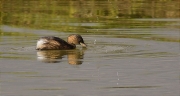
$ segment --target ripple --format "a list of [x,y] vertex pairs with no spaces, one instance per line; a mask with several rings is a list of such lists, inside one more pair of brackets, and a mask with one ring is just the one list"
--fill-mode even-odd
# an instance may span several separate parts
[[115,89],[128,88],[152,88],[161,87],[159,86],[121,86],[119,87],[115,86],[117,87],[103,87],[100,89]]
[[88,79],[64,79],[64,81],[91,81]]
[[64,88],[34,88],[32,89],[28,89],[31,90],[46,90],[44,91],[51,90],[49,91],[54,90],[68,90]]

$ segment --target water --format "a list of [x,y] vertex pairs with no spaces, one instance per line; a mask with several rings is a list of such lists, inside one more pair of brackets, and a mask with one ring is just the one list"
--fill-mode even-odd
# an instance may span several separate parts
[[[121,1],[102,0],[100,1],[20,1],[16,2],[10,1],[1,1],[2,8],[1,12],[0,41],[0,95],[3,96],[179,96],[179,55],[179,41],[180,33],[179,29],[180,23],[178,12],[178,1],[163,1],[155,2],[151,1],[145,2],[146,1],[130,2],[129,0]],[[65,40],[69,34],[81,34],[89,48],[83,48],[80,46],[73,50],[62,50],[40,51],[35,50],[37,40],[42,36],[58,36]],[[171,10],[166,10],[164,6],[165,4],[167,8],[167,3]]]

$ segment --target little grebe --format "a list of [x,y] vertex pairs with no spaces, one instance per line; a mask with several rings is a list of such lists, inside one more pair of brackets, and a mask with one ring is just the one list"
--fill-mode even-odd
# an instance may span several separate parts
[[52,36],[42,37],[37,41],[36,51],[37,50],[61,50],[74,49],[77,47],[75,46],[79,44],[83,46],[83,47],[87,47],[87,46],[84,42],[83,37],[82,39],[81,35],[77,35],[79,34],[75,35],[72,35],[68,36],[68,38],[67,42],[60,38]]

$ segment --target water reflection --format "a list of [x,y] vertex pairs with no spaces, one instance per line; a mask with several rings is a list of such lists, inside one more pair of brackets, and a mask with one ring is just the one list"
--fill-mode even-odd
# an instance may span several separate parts
[[86,50],[85,48],[83,49],[67,50],[49,50],[37,51],[37,59],[43,62],[48,63],[58,63],[62,61],[60,60],[66,57],[67,54],[67,56],[69,65],[70,64],[75,65],[79,65],[83,63],[82,59],[83,59],[85,49]]

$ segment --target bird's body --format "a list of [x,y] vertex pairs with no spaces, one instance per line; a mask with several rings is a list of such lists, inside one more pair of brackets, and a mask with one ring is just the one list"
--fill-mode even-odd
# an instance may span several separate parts
[[68,38],[67,42],[62,39],[58,37],[51,36],[41,37],[37,42],[37,44],[36,49],[39,50],[64,50],[75,49],[77,44],[80,44],[84,47],[86,47],[86,45],[83,40],[83,38],[79,35],[70,35]]

